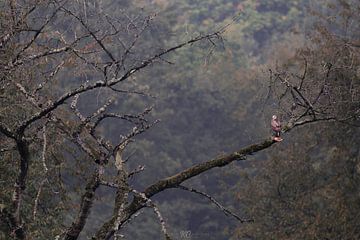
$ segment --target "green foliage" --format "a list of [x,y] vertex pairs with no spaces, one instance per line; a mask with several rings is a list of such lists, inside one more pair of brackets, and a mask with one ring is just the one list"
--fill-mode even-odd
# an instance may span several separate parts
[[[309,73],[313,81],[306,88],[316,87],[322,80],[324,63],[335,62],[343,67],[354,63],[353,68],[334,72],[332,79],[332,91],[347,89],[350,85],[359,90],[358,60],[340,38],[333,38],[328,23],[350,43],[358,39],[358,26],[352,25],[342,33],[343,19],[352,18],[354,13],[347,1],[329,2],[330,9],[318,5],[316,9],[333,15],[329,23],[325,13],[310,18],[306,13],[307,0],[236,1],[214,0],[209,1],[191,0],[157,0],[147,8],[144,1],[93,1],[85,2],[106,13],[95,19],[89,9],[88,21],[92,24],[106,24],[107,18],[123,22],[136,15],[138,23],[145,21],[148,14],[159,13],[134,45],[128,61],[124,63],[124,68],[131,68],[133,64],[160,50],[202,33],[210,32],[231,22],[223,39],[214,42],[206,41],[178,51],[176,55],[160,60],[153,67],[137,73],[134,78],[121,84],[121,88],[148,92],[156,97],[124,93],[110,108],[116,112],[136,114],[148,106],[156,105],[150,119],[161,119],[160,123],[148,131],[125,151],[129,171],[141,164],[146,166],[144,171],[136,175],[130,183],[133,188],[140,190],[159,179],[168,176],[193,165],[269,136],[269,118],[275,112],[281,111],[276,101],[264,102],[268,85],[267,69],[270,64],[291,71],[303,70],[303,56],[309,57]],[[235,164],[225,169],[212,170],[184,183],[208,193],[224,205],[245,218],[255,218],[255,223],[236,226],[236,221],[226,216],[206,199],[178,190],[168,190],[154,199],[164,216],[170,232],[177,239],[182,231],[189,231],[200,239],[240,239],[250,237],[257,239],[288,239],[335,238],[341,236],[342,231],[355,231],[357,216],[350,209],[358,206],[358,151],[357,134],[352,133],[350,128],[333,125],[305,128],[292,135],[286,135],[282,145],[259,155],[258,160]],[[37,219],[33,220],[34,202],[44,176],[41,155],[42,136],[35,130],[27,134],[34,137],[29,184],[24,201],[24,221],[29,222],[28,232],[35,239],[45,239],[57,235],[70,225],[76,215],[87,176],[93,165],[62,133],[60,129],[50,124],[48,134],[49,152],[46,156],[50,179],[42,188]],[[73,53],[61,55],[67,71],[60,72],[54,85],[43,90],[55,99],[81,82],[97,80],[99,76],[83,66]],[[6,123],[22,120],[36,110],[29,104],[24,104],[25,100],[13,87],[0,89],[0,121]],[[97,198],[81,239],[89,238],[109,217],[113,209],[114,191],[102,187],[96,192]],[[152,210],[148,209],[126,226],[124,233],[128,239],[159,239],[162,231]],[[1,188],[0,195],[0,208],[10,202],[18,157],[12,148],[0,153]],[[27,79],[33,87],[41,80],[43,73],[54,67],[57,59],[50,58],[28,70],[11,74],[8,79]],[[85,113],[91,113],[107,101],[111,92],[100,92],[82,95],[79,100],[80,109]],[[116,143],[121,134],[132,127],[130,124],[109,120],[100,125],[100,132]],[[72,39],[76,28],[81,28],[68,19],[59,19],[47,31],[47,38],[56,45],[56,29],[67,29],[65,37]],[[339,102],[332,104],[332,110],[338,114],[356,110],[358,102],[348,105],[349,97],[344,90]],[[303,47],[306,27],[319,20],[317,34],[311,34],[308,48]],[[120,37],[125,46],[131,46],[135,31],[129,30]],[[118,57],[123,53],[124,48],[109,41],[106,47]],[[56,111],[75,129],[74,119],[67,114],[65,106]],[[115,174],[111,161],[105,170],[109,178]],[[0,16],[0,27],[8,25],[6,15],[2,12]],[[4,64],[14,53],[9,51],[1,54]],[[1,134],[0,145],[12,146]],[[85,42],[83,49],[97,50]],[[108,56],[99,54],[98,58],[107,60]],[[1,231],[8,232],[5,225],[1,225]],[[340,219],[338,225],[330,219]],[[73,7],[75,11],[79,6],[74,3]]]

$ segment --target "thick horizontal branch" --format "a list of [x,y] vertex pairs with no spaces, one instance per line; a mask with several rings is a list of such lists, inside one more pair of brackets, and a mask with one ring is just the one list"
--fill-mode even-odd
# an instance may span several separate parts
[[227,165],[234,161],[241,160],[245,160],[247,155],[249,155],[267,148],[276,142],[270,139],[268,139],[260,143],[251,145],[250,145],[239,150],[239,151],[223,156],[198,164],[170,177],[160,180],[147,188],[144,192],[148,198],[168,188],[176,187],[186,180],[198,175],[213,168],[218,167],[222,167]]
[[[251,155],[255,153],[267,149],[277,142],[273,141],[270,137],[261,142],[244,147],[237,151],[227,155],[223,156],[201,163],[197,164],[174,175],[160,180],[146,188],[144,192],[146,198],[150,199],[153,196],[167,189],[172,188],[176,188],[180,186],[183,182],[189,179],[216,167],[222,167],[227,165],[235,161],[240,161],[245,160],[247,155]],[[135,214],[141,209],[146,206],[146,202],[142,198],[135,195],[133,200],[124,210],[124,216],[120,223],[120,227],[126,223]],[[313,122],[320,121],[319,119],[313,120],[314,119],[303,122],[298,122],[290,121],[287,125],[283,127],[282,132],[288,132],[294,128],[299,126]],[[101,231],[106,231],[105,228],[110,224],[112,220],[111,219],[103,225]],[[108,237],[112,236],[115,232],[111,229],[107,228],[108,233]],[[325,119],[321,120],[324,121]]]
[[[230,154],[213,159],[193,166],[178,173],[172,176],[160,180],[146,188],[144,192],[146,198],[150,198],[154,195],[165,190],[170,188],[174,188],[178,187],[182,183],[187,180],[211,169],[217,167],[222,167],[227,165],[235,161],[245,160],[247,155],[250,155],[270,147],[276,142],[270,139],[267,139],[259,143],[250,145]],[[131,204],[123,211],[127,214],[121,221],[120,225],[122,225],[128,221],[131,217],[135,213],[146,205],[143,199],[135,196]]]

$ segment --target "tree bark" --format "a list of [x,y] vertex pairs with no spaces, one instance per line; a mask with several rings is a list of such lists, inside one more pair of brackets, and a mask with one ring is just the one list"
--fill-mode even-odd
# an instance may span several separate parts
[[[185,181],[202,173],[216,167],[222,167],[227,165],[234,161],[241,161],[246,160],[246,156],[260,151],[270,147],[276,142],[270,139],[267,139],[259,143],[250,145],[230,154],[223,156],[198,164],[197,164],[174,175],[160,180],[146,188],[144,192],[146,197],[150,198],[158,193],[170,188],[173,188],[178,186]],[[133,201],[124,209],[124,213],[122,218],[120,222],[120,227],[127,221],[129,220],[131,216],[144,207],[144,200],[138,196],[134,196]],[[111,219],[104,224],[93,239],[110,239],[116,231],[110,227],[113,226],[115,215]]]
[[98,187],[100,183],[99,174],[97,170],[95,170],[95,172],[92,176],[88,182],[86,186],[86,190],[82,197],[81,206],[78,215],[76,219],[66,233],[63,239],[66,240],[73,240],[77,239],[80,233],[83,229],[85,225],[93,203],[95,196],[95,192]]

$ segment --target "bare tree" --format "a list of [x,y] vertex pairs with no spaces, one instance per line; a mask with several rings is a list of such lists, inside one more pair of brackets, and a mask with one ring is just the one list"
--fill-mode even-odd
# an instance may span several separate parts
[[[35,220],[39,214],[39,200],[43,196],[42,192],[45,186],[55,184],[62,189],[58,162],[69,162],[61,152],[61,148],[71,145],[88,159],[92,159],[92,164],[84,174],[87,181],[81,195],[80,206],[70,226],[59,226],[62,232],[57,234],[57,239],[77,239],[84,228],[92,207],[98,187],[102,185],[116,189],[113,214],[97,231],[93,239],[110,239],[119,237],[123,226],[127,223],[144,207],[152,208],[160,223],[162,231],[166,239],[171,238],[165,222],[152,197],[159,193],[171,188],[186,190],[206,197],[223,211],[241,222],[252,222],[231,212],[209,195],[182,185],[185,181],[216,167],[223,167],[235,161],[243,161],[250,155],[270,147],[276,143],[266,136],[263,141],[239,149],[238,151],[208,160],[155,182],[141,191],[133,188],[129,185],[129,178],[143,171],[143,166],[133,170],[128,170],[122,153],[133,139],[158,123],[157,119],[151,120],[149,114],[154,107],[148,106],[136,113],[122,113],[110,111],[111,107],[119,96],[137,95],[146,96],[151,95],[139,89],[129,89],[127,84],[138,72],[155,64],[168,62],[165,58],[177,50],[201,41],[209,41],[211,46],[219,40],[229,25],[220,27],[211,33],[197,36],[171,47],[154,46],[150,47],[146,45],[146,37],[155,15],[149,15],[144,12],[132,13],[123,10],[116,14],[107,12],[101,5],[102,1],[20,1],[10,0],[1,3],[6,11],[6,28],[1,30],[0,43],[1,64],[0,68],[2,103],[3,113],[0,117],[1,147],[2,153],[10,150],[16,153],[18,160],[16,179],[13,179],[12,196],[3,206],[1,212],[1,221],[8,227],[9,233],[19,239],[31,239],[28,227],[32,224],[24,212],[25,202],[32,206],[31,217]],[[327,120],[348,120],[356,115],[340,117],[334,116],[322,109],[329,104],[317,105],[326,91],[314,91],[306,86],[308,68],[305,60],[304,73],[300,76],[278,71],[271,71],[271,81],[280,84],[285,92],[280,100],[286,99],[284,109],[291,109],[293,105],[288,98],[300,109],[283,128],[284,133],[295,127],[313,122]],[[125,122],[132,125],[116,142],[108,140],[99,128],[109,118]],[[86,115],[79,105],[84,96],[100,94],[104,96],[102,105]],[[30,171],[36,171],[41,174],[30,180],[36,189],[36,194],[27,193]],[[116,175],[108,177],[104,175],[104,170],[112,162]],[[70,79],[64,84],[61,79]],[[325,90],[325,83],[319,87]],[[299,79],[299,83],[290,79]],[[128,202],[130,195],[133,199]]]

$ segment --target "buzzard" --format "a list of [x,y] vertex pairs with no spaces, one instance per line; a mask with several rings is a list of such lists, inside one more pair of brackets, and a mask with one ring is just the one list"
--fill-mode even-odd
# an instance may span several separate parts
[[273,131],[273,136],[272,138],[273,140],[278,142],[284,140],[280,137],[281,129],[281,124],[279,118],[275,115],[273,115],[272,118],[271,123],[271,127]]

